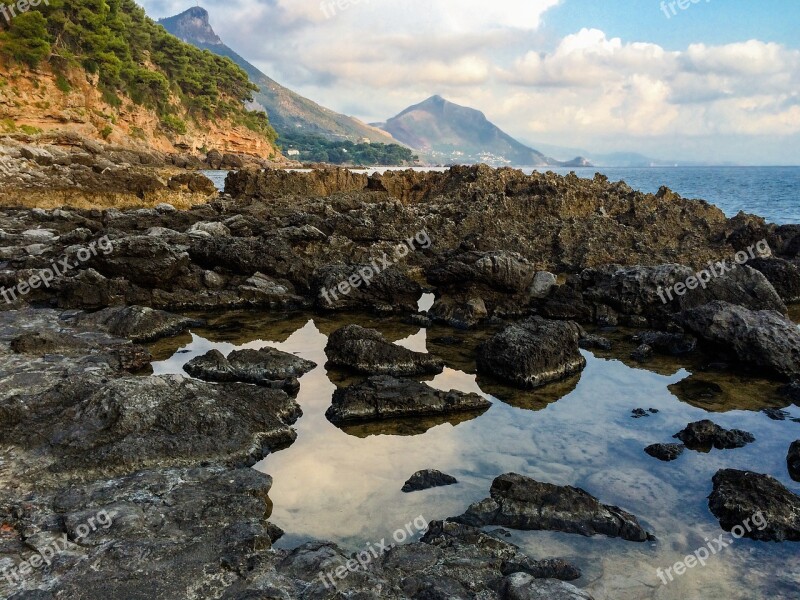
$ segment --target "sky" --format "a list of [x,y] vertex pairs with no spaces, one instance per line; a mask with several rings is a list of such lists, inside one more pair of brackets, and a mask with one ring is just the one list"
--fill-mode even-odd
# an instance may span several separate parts
[[[657,159],[755,165],[800,164],[800,1],[792,0],[490,0],[200,0],[209,12],[212,26],[224,42],[278,82],[327,107],[369,122],[383,121],[434,94],[484,112],[490,120],[524,143],[580,149],[591,153],[638,152]],[[185,0],[139,0],[153,19],[174,15],[195,4]]]

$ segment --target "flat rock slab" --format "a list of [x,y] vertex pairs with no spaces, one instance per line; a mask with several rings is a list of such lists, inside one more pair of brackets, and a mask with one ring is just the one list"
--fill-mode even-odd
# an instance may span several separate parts
[[689,449],[708,452],[712,447],[720,450],[741,448],[755,441],[755,437],[750,433],[740,430],[727,430],[715,424],[709,420],[702,420],[688,425],[685,429],[672,436],[682,441]]
[[378,331],[361,327],[357,325],[348,325],[332,333],[329,338],[325,348],[329,363],[334,366],[347,368],[366,375],[388,375],[399,377],[441,373],[445,367],[443,361],[431,355],[412,351],[387,341]]
[[138,343],[149,342],[176,334],[191,327],[201,325],[202,321],[189,318],[163,311],[141,306],[110,307],[93,313],[83,313],[76,316],[74,320],[76,326],[93,330],[105,331],[117,337],[126,338]]
[[333,424],[373,421],[398,418],[434,416],[460,412],[483,411],[490,407],[491,403],[480,395],[473,393],[465,393],[452,390],[448,392],[437,390],[419,382],[386,376],[374,376],[361,383],[338,389],[334,392],[332,404],[326,412],[326,416]]
[[205,381],[220,382],[243,382],[281,389],[291,393],[300,388],[297,378],[316,368],[317,364],[294,355],[272,348],[267,347],[257,350],[249,349],[231,352],[227,358],[217,350],[211,350],[204,355],[191,360],[184,366],[184,370],[191,375]]
[[436,487],[448,486],[459,483],[456,478],[436,470],[429,469],[419,471],[413,474],[404,484],[401,491],[406,493],[411,492],[424,490]]
[[800,541],[800,497],[771,476],[732,469],[721,469],[713,476],[713,490],[709,498],[709,508],[718,519],[723,530],[730,531],[741,526],[744,537],[762,541]]
[[683,454],[685,447],[683,444],[654,444],[645,448],[644,451],[651,456],[665,462],[670,462],[675,460]]
[[650,540],[654,537],[643,529],[635,516],[615,506],[605,505],[582,489],[545,483],[513,473],[498,476],[491,485],[490,498],[472,504],[464,514],[451,520],[478,527],[493,525],[523,530],[543,530],[575,533],[586,536],[603,535],[639,542]]
[[521,388],[533,388],[566,378],[583,370],[586,365],[586,361],[579,351],[580,326],[571,322],[551,321],[536,317],[508,327],[485,342],[478,349],[477,368],[480,373],[488,375]]

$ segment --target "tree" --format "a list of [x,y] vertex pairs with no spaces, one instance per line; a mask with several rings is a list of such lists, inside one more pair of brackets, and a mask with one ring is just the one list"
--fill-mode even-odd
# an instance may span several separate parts
[[24,63],[33,68],[49,56],[51,50],[44,17],[39,11],[31,11],[19,15],[12,20],[9,30],[0,35],[0,41],[4,42],[0,49],[16,61]]

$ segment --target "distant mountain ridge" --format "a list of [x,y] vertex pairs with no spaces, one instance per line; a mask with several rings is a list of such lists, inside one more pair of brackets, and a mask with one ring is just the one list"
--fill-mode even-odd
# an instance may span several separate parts
[[298,133],[319,135],[328,139],[358,141],[365,138],[371,142],[396,143],[388,133],[368,125],[352,117],[337,113],[314,102],[292,91],[273,80],[225,44],[210,25],[208,12],[197,5],[177,15],[158,21],[167,31],[186,42],[219,55],[228,57],[245,70],[253,83],[260,88],[253,96],[256,103],[267,112],[272,125],[280,135]]
[[444,163],[455,162],[467,163],[482,162],[495,166],[507,165],[545,167],[550,166],[591,166],[582,156],[566,162],[556,160],[521,143],[490,122],[482,112],[450,102],[436,94],[419,104],[411,106],[382,124],[377,124],[399,141],[423,153],[431,160]]

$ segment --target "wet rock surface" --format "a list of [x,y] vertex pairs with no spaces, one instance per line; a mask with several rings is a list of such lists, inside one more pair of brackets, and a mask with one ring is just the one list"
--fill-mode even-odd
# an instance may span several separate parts
[[468,525],[479,527],[494,525],[516,529],[559,531],[587,536],[600,535],[620,538],[631,541],[642,542],[652,538],[641,526],[635,516],[617,507],[605,505],[582,489],[539,482],[534,479],[511,473],[497,477],[492,484],[489,498],[472,504],[464,514],[451,520]]
[[676,460],[683,454],[685,447],[683,444],[654,444],[645,448],[644,451],[651,456],[665,462],[670,462]]
[[687,425],[685,429],[673,436],[683,442],[689,449],[708,452],[712,447],[720,450],[741,448],[755,441],[755,437],[750,433],[736,429],[726,430],[707,419]]
[[141,306],[107,308],[93,313],[84,313],[76,317],[75,322],[77,326],[85,328],[106,331],[112,335],[123,338],[127,338],[138,343],[149,342],[181,332],[191,327],[201,325],[201,321]]
[[[729,531],[738,526],[744,531],[743,535],[748,538],[763,541],[800,541],[800,497],[789,490],[773,477],[756,473],[731,469],[722,469],[713,476],[713,490],[709,498],[709,509],[718,518],[723,529]],[[744,525],[745,521],[751,524],[750,530]],[[760,514],[763,519],[755,517]]]
[[248,349],[231,352],[227,358],[217,350],[211,350],[204,355],[194,358],[184,366],[184,370],[189,374],[205,381],[218,382],[242,382],[280,389],[294,394],[300,389],[297,378],[317,367],[316,363],[276,349],[267,347],[257,350]]
[[404,484],[401,491],[408,493],[416,491],[420,491],[436,487],[448,486],[459,483],[456,478],[447,474],[441,472],[437,470],[428,469],[419,471],[413,474]]
[[476,412],[483,411],[490,407],[491,403],[478,394],[454,391],[444,392],[411,380],[399,379],[389,376],[374,376],[361,383],[338,389],[334,392],[332,404],[326,412],[326,417],[334,424],[375,421],[389,419],[443,415],[461,412]]
[[441,373],[444,367],[443,361],[430,355],[412,351],[387,341],[378,331],[364,328],[357,325],[348,325],[330,334],[325,350],[330,365],[347,369],[367,375],[390,375],[399,377]]
[[800,439],[791,444],[787,456],[787,467],[792,480],[800,482]]
[[478,350],[477,367],[479,372],[523,388],[533,388],[566,378],[581,371],[586,366],[586,360],[579,352],[580,329],[575,323],[551,321],[539,318],[534,318],[524,322],[510,326],[481,345]]

